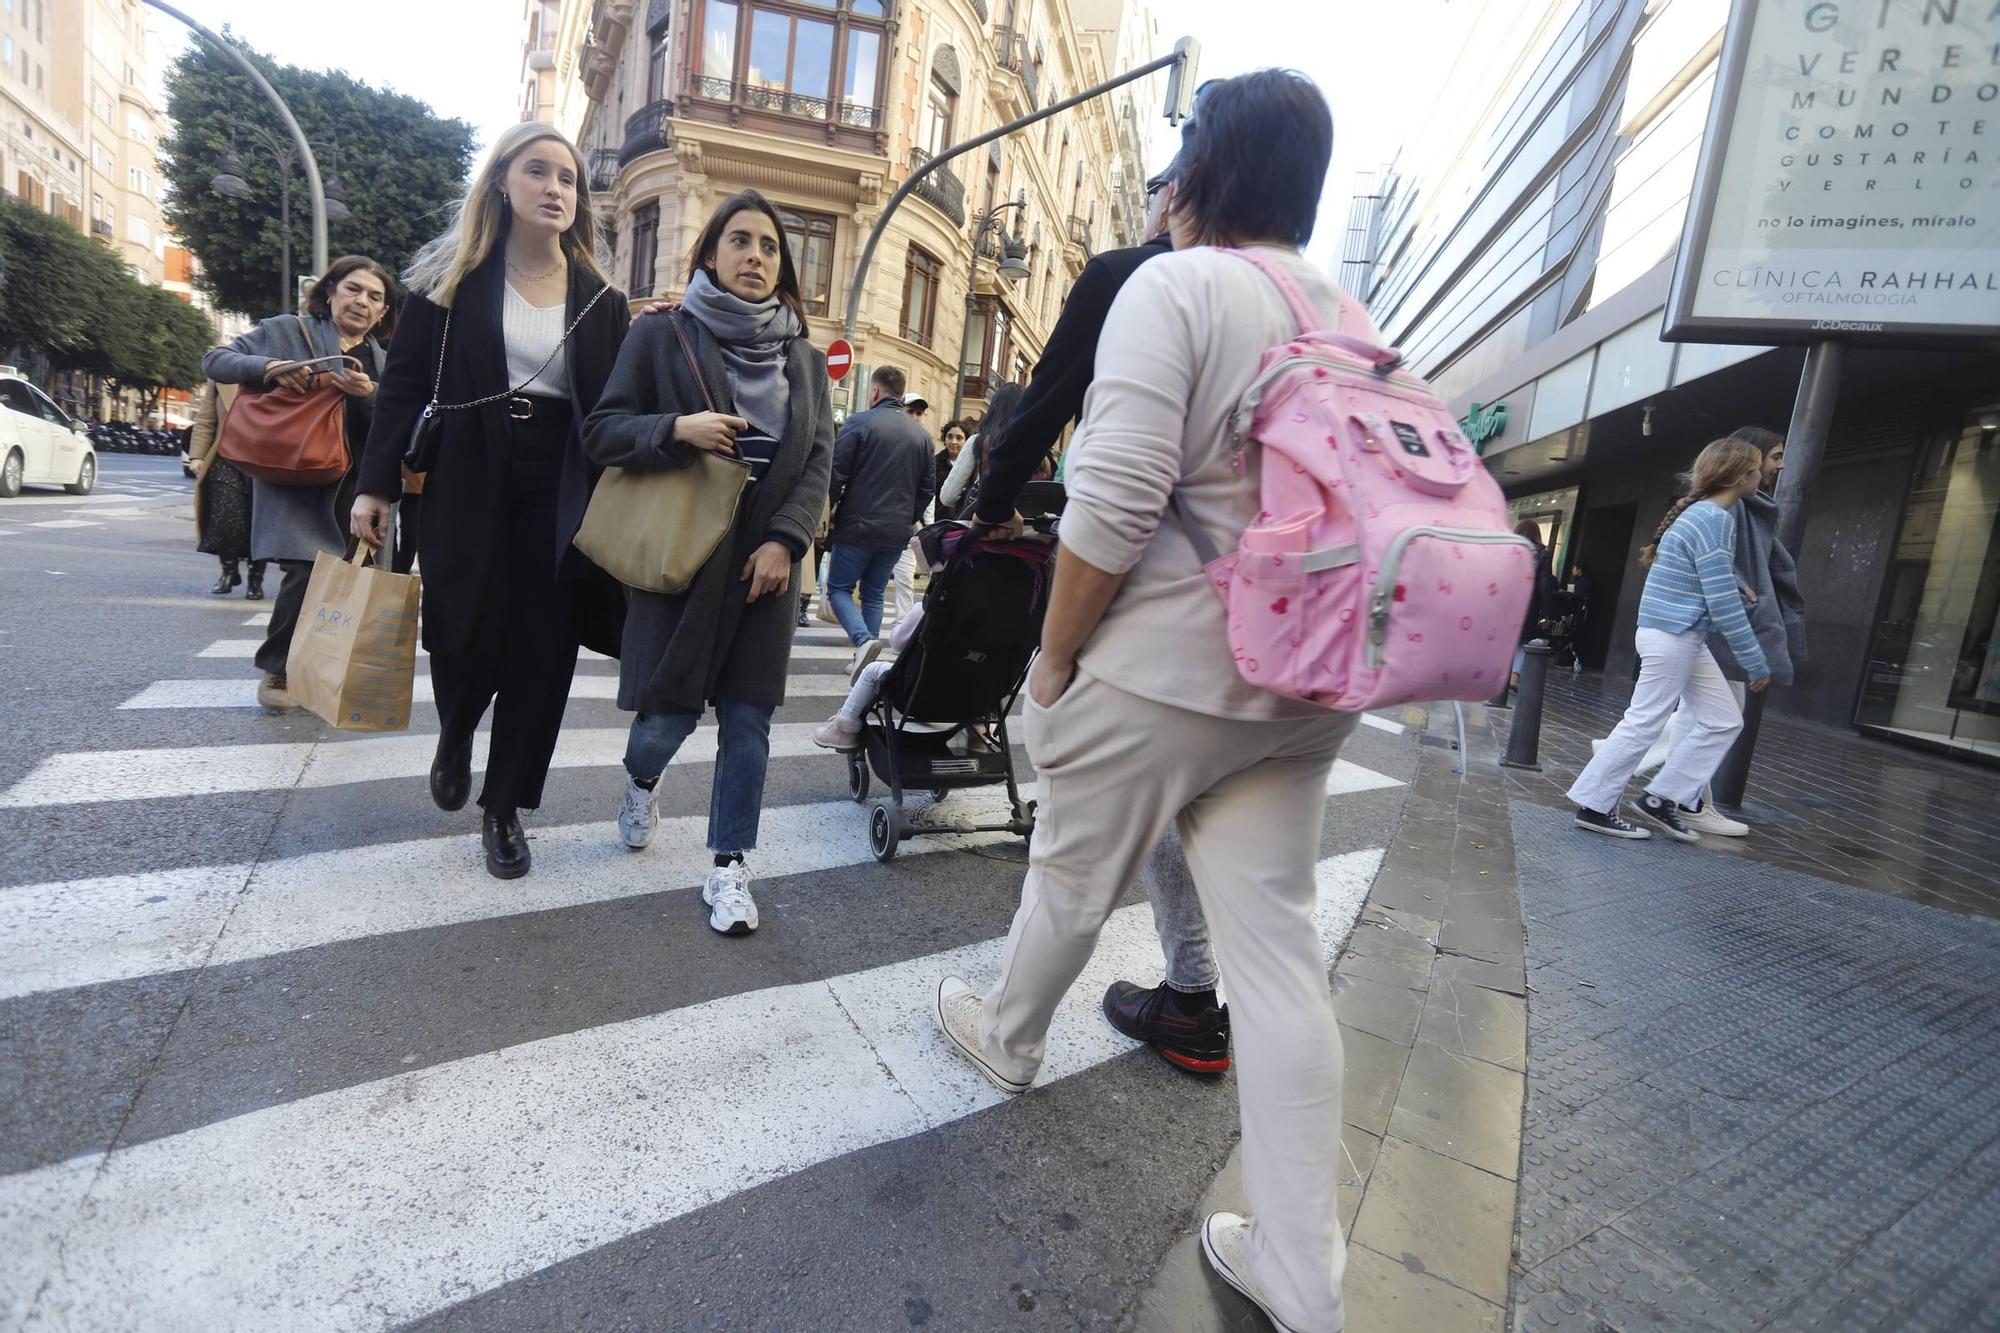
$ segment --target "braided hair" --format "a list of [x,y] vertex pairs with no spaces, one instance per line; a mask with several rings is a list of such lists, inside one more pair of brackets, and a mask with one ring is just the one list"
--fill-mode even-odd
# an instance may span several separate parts
[[1725,438],[1710,442],[1698,455],[1691,470],[1680,478],[1687,492],[1670,507],[1656,529],[1652,541],[1641,550],[1641,566],[1651,566],[1657,558],[1660,542],[1676,520],[1695,503],[1731,489],[1761,470],[1762,454],[1755,445],[1735,438]]

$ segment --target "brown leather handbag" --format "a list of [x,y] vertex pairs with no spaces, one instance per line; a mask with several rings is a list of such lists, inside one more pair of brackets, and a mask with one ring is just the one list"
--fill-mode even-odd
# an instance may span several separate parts
[[[280,384],[259,391],[245,384],[223,423],[215,451],[250,477],[280,486],[324,486],[339,482],[350,467],[351,456],[345,432],[346,395],[331,385],[299,391]],[[297,364],[334,362],[360,369],[362,364],[352,356],[315,357]],[[300,319],[300,325],[311,348],[309,327]]]

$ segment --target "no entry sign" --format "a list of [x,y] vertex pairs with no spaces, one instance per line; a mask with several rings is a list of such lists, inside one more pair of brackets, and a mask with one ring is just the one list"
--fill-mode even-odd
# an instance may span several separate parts
[[850,343],[844,339],[836,339],[828,346],[826,357],[828,377],[837,383],[850,371],[853,361],[853,350]]

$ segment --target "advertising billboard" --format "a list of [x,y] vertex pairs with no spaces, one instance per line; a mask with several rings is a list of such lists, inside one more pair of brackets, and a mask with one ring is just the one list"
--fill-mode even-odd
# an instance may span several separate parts
[[1666,317],[1666,338],[1704,342],[1809,343],[1829,338],[1889,344],[2000,337],[2000,0],[1734,0]]

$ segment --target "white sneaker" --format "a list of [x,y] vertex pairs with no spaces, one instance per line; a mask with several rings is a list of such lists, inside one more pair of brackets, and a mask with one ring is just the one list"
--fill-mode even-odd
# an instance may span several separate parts
[[996,1069],[986,1058],[979,1039],[979,1026],[982,1013],[982,999],[961,977],[947,976],[939,982],[936,999],[935,1017],[943,1034],[975,1067],[988,1081],[1003,1092],[1017,1094],[1027,1091],[1033,1081],[1021,1082],[1009,1078]]
[[738,860],[727,865],[711,869],[703,890],[703,900],[711,909],[709,924],[714,931],[729,935],[743,935],[755,931],[759,925],[757,908],[750,892],[751,877],[746,865]]
[[815,729],[812,739],[817,747],[839,751],[853,751],[859,748],[862,725],[860,721],[848,717],[844,714],[837,714]]
[[1747,837],[1751,830],[1749,825],[1721,814],[1711,805],[1705,803],[1693,810],[1684,806],[1680,807],[1680,820],[1686,827],[1699,833],[1728,837]]
[[626,847],[632,850],[641,850],[649,845],[658,823],[657,792],[640,787],[627,771],[625,785],[617,820],[620,837]]
[[1256,1306],[1280,1333],[1295,1333],[1293,1327],[1281,1319],[1250,1275],[1247,1250],[1250,1227],[1249,1220],[1241,1215],[1217,1211],[1206,1218],[1202,1227],[1201,1242],[1204,1257],[1219,1276]]
[[877,638],[857,646],[849,664],[850,685],[858,680],[863,669],[878,659],[888,646],[886,640]]

